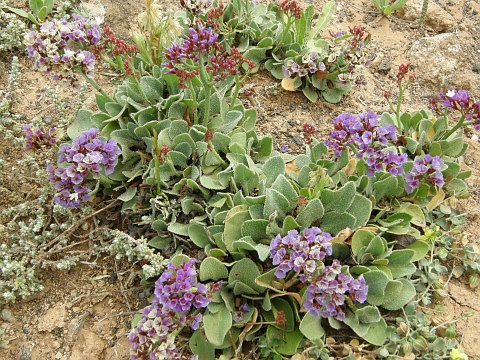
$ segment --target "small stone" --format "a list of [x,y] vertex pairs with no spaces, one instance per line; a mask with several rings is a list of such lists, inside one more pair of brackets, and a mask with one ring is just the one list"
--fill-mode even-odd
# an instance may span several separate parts
[[474,133],[471,137],[472,140],[478,142],[479,140],[479,136],[475,134]]
[[391,68],[391,65],[389,61],[387,60],[383,60],[379,65],[377,69],[378,73],[386,75],[388,74]]
[[476,73],[480,73],[480,63],[477,63],[473,65],[472,70],[472,71]]
[[292,120],[288,120],[288,124],[293,127],[295,126],[295,122]]
[[1,315],[2,320],[12,323],[15,321],[15,318],[13,314],[9,309],[6,308],[2,310]]
[[86,329],[84,329],[80,334],[78,339],[73,346],[71,354],[69,360],[94,360],[103,359],[105,351],[106,345],[105,341],[102,339],[95,333]]
[[60,359],[62,358],[62,354],[59,350],[55,355],[55,359],[59,360]]
[[65,321],[67,316],[67,312],[66,308],[64,304],[59,304],[54,307],[49,309],[44,315],[40,317],[38,327],[38,331],[45,331],[49,332],[57,328],[61,328],[65,326]]

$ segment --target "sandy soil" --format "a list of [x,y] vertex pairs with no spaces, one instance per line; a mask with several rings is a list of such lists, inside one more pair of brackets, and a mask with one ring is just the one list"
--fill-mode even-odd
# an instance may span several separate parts
[[[277,81],[265,74],[252,76],[251,83],[254,95],[243,99],[256,108],[259,114],[259,132],[273,134],[278,146],[286,144],[295,152],[301,144],[300,134],[303,123],[308,122],[320,128],[320,133],[325,134],[332,118],[342,112],[360,112],[366,110],[381,112],[388,109],[382,94],[386,91],[394,92],[396,69],[400,63],[410,62],[415,65],[418,80],[407,95],[403,110],[424,109],[428,104],[427,98],[452,85],[466,88],[480,96],[480,77],[478,70],[480,59],[480,1],[452,0],[430,1],[432,9],[424,29],[411,28],[415,7],[389,19],[379,17],[370,0],[337,1],[336,13],[329,30],[335,31],[346,30],[349,26],[367,24],[372,36],[371,52],[375,57],[371,68],[364,71],[367,86],[355,88],[340,104],[311,103],[300,93],[289,93],[277,86]],[[136,283],[130,284],[128,267],[109,258],[93,259],[88,264],[80,265],[69,271],[46,271],[41,275],[46,289],[32,298],[4,308],[0,324],[14,339],[7,350],[0,350],[0,359],[45,360],[99,360],[128,359],[128,345],[125,336],[129,330],[131,313],[147,304],[147,295]],[[439,315],[445,320],[459,318],[464,311],[476,310],[475,316],[457,322],[463,345],[471,359],[480,359],[479,341],[480,321],[479,290],[472,291],[465,284],[465,278],[451,280],[447,288],[448,295],[442,300],[446,311]],[[463,164],[474,172],[469,181],[472,196],[459,204],[469,215],[464,235],[479,246],[480,232],[479,197],[480,193],[480,142],[469,139],[470,148]],[[25,124],[41,109],[43,78],[32,70],[29,60],[21,59],[21,80],[14,111],[25,115]],[[143,9],[140,1],[94,0],[90,5],[97,8],[101,2],[106,10],[106,19],[118,33],[127,35],[135,21],[135,16]],[[9,192],[0,202],[3,207],[7,196],[9,204],[23,202],[31,186],[27,174],[7,178]],[[11,168],[24,155],[4,142],[0,133],[0,157],[8,160],[6,166]],[[99,81],[105,88],[112,89],[111,77],[99,72]],[[4,79],[8,61],[0,65],[0,79]],[[321,9],[323,1],[313,0],[317,9]],[[86,105],[93,106],[93,90]],[[165,1],[165,8],[171,7],[176,1]],[[63,95],[73,97],[76,93],[66,90]],[[414,5],[422,1],[410,0]]]

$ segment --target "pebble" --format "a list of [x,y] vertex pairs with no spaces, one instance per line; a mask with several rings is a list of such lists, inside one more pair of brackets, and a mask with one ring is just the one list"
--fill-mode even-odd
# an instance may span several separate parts
[[479,136],[475,134],[471,136],[471,139],[474,141],[478,142],[479,140]]
[[13,314],[9,309],[6,308],[1,311],[1,316],[2,320],[12,323],[15,321],[15,318]]
[[391,65],[389,61],[388,60],[384,60],[379,64],[378,69],[377,68],[378,73],[386,75],[388,74],[391,68]]
[[477,63],[473,65],[472,70],[472,71],[476,73],[480,73],[480,63]]

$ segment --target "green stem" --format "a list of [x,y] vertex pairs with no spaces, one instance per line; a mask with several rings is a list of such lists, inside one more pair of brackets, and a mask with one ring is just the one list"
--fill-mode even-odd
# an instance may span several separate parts
[[455,126],[444,136],[444,139],[447,139],[453,134],[461,127],[468,124],[463,123],[465,122],[465,115],[462,115],[462,116]]
[[232,109],[235,105],[236,100],[237,100],[240,89],[240,79],[238,74],[236,75],[235,76],[235,86],[233,95],[231,101],[230,105],[229,110],[233,110]]
[[157,195],[160,194],[161,190],[160,181],[160,160],[157,155],[159,151],[158,146],[158,138],[156,130],[153,130],[153,136],[152,140],[153,144],[153,148],[152,155],[154,160],[155,166],[155,178],[157,185]]
[[286,24],[281,38],[279,42],[273,51],[274,52],[275,52],[280,48],[278,47],[282,46],[293,22],[292,21],[292,17],[288,17],[287,24]]
[[400,116],[401,104],[403,100],[404,91],[406,88],[406,87],[404,88],[400,83],[399,88],[399,95],[397,101],[396,109],[395,112],[398,125],[399,123],[400,125]]
[[204,107],[203,126],[207,126],[209,118],[210,112],[210,104],[211,88],[210,84],[208,80],[208,75],[206,69],[205,70],[204,60],[203,56],[200,56],[199,63],[200,61],[200,79],[204,88],[205,99],[204,102]]
[[109,100],[113,102],[113,100],[98,84],[91,78],[81,71],[78,72],[81,73],[87,82],[91,85],[99,92],[104,96],[108,98]]
[[192,97],[194,105],[194,108],[192,109],[194,120],[193,118],[194,124],[198,124],[198,118],[197,103],[197,99],[196,92],[194,88],[193,83],[194,82],[190,81],[190,90],[192,93]]

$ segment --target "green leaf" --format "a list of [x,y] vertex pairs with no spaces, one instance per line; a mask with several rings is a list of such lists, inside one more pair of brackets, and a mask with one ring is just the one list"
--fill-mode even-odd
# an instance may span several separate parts
[[361,227],[366,225],[370,218],[371,213],[372,209],[372,203],[369,199],[362,195],[356,194],[353,201],[351,205],[348,209],[347,212],[355,217],[356,221],[354,227],[355,228]]
[[309,312],[307,312],[302,319],[300,324],[299,329],[305,337],[311,341],[321,340],[325,335],[325,331],[321,324],[321,317],[317,317],[313,315]]
[[167,227],[168,231],[178,235],[184,236],[188,236],[188,231],[189,225],[175,222],[176,223],[172,223]]
[[43,6],[43,1],[41,0],[29,0],[29,6],[32,11],[36,14],[38,14],[38,13]]
[[334,210],[340,213],[346,212],[354,201],[356,193],[356,188],[354,182],[350,181],[343,186],[337,190],[324,189],[321,194],[321,199],[326,213],[327,211]]
[[355,311],[355,313],[361,323],[375,323],[380,321],[382,317],[381,316],[380,312],[377,307],[369,305],[366,306]]
[[211,344],[208,341],[202,333],[202,329],[199,329],[191,336],[189,342],[189,346],[193,354],[198,355],[199,359],[210,360],[215,360],[215,347]]
[[415,297],[416,293],[415,287],[411,284],[410,280],[406,279],[398,279],[402,284],[402,288],[398,295],[391,300],[387,303],[382,304],[382,307],[388,310],[397,310],[401,308],[411,301]]
[[201,263],[199,273],[199,277],[201,281],[212,280],[217,281],[221,279],[226,279],[228,276],[228,271],[226,266],[216,258],[212,257],[206,257]]
[[336,104],[340,102],[343,96],[344,93],[345,92],[337,88],[328,88],[320,93],[322,94],[322,95],[325,101],[329,103]]
[[253,171],[243,164],[238,164],[234,169],[234,180],[237,185],[241,186],[245,194],[248,195],[256,188],[258,188],[259,182],[259,176]]
[[273,326],[269,325],[267,328],[267,333],[266,335],[268,339],[279,339],[280,341],[279,345],[274,348],[279,353],[283,355],[291,356],[296,354],[298,347],[303,339],[303,335],[300,331],[296,330],[292,332],[285,332]]
[[248,206],[244,205],[238,205],[231,209],[228,213],[225,219],[225,228],[223,234],[223,240],[228,251],[233,252],[236,250],[233,246],[234,241],[242,237],[241,229],[244,222],[250,219],[249,211],[248,210]]
[[264,210],[264,217],[268,219],[272,214],[277,213],[277,216],[283,219],[288,211],[292,209],[290,203],[286,197],[275,189],[269,188],[271,189],[267,189]]
[[158,102],[158,100],[162,98],[163,90],[163,83],[154,77],[150,76],[144,76],[140,78],[139,82],[143,93],[147,101],[152,102]]
[[317,198],[313,198],[315,199],[310,200],[306,206],[299,212],[296,218],[296,221],[300,226],[305,228],[310,226],[316,221],[322,218],[324,214],[324,208],[321,201]]
[[170,263],[171,263],[176,266],[179,266],[186,262],[190,261],[190,259],[187,255],[181,254],[177,254],[171,258]]
[[188,227],[188,235],[189,237],[195,245],[202,249],[206,247],[208,245],[213,243],[207,233],[205,225],[195,221],[191,221],[191,222]]
[[242,236],[249,236],[255,241],[261,240],[267,237],[267,233],[266,231],[268,224],[268,220],[262,219],[251,219],[253,220],[248,220],[243,223],[241,227],[241,232]]
[[280,193],[287,198],[291,205],[294,206],[297,204],[298,198],[298,194],[297,192],[290,181],[283,175],[279,175],[272,185],[272,189],[276,190]]
[[215,346],[221,346],[228,332],[232,326],[232,315],[226,307],[222,307],[219,311],[214,314],[209,313],[203,316],[203,320],[205,335],[209,342]]
[[359,229],[361,230],[356,231],[352,238],[352,242],[351,246],[353,255],[356,256],[360,253],[360,249],[365,248],[371,241],[375,236],[376,235],[372,232],[364,229]]
[[263,172],[265,175],[267,179],[267,185],[271,185],[277,178],[280,174],[281,175],[285,174],[285,163],[281,156],[275,156],[270,158],[265,162],[265,163],[263,167]]
[[418,240],[407,246],[407,249],[413,250],[414,251],[414,255],[411,260],[413,262],[419,261],[419,260],[423,259],[428,252],[430,248],[428,244],[429,243],[423,242],[425,241]]
[[401,206],[397,211],[398,212],[405,213],[411,216],[411,218],[410,222],[413,224],[423,228],[426,227],[426,221],[425,216],[422,210],[419,205],[415,204],[407,203]]
[[367,303],[374,305],[381,305],[384,301],[385,289],[389,281],[388,277],[383,271],[377,270],[373,270],[362,274],[368,286]]
[[403,192],[403,188],[399,187],[398,181],[397,177],[392,176],[388,176],[385,180],[377,180],[373,185],[373,194],[377,202],[384,197],[393,197],[398,195]]
[[283,228],[282,232],[284,233],[288,233],[288,231],[298,229],[299,227],[299,225],[291,215],[287,215],[289,216],[286,216],[283,222]]
[[365,340],[372,344],[377,346],[381,346],[385,343],[387,334],[387,325],[384,319],[382,319],[376,323],[370,324],[369,328],[367,332],[364,336],[362,336]]
[[323,217],[321,221],[321,229],[334,235],[336,235],[341,231],[347,228],[353,229],[357,221],[355,217],[347,213],[342,213],[333,211],[326,213]]
[[417,268],[411,262],[415,254],[414,250],[408,249],[402,249],[400,250],[395,250],[386,258],[389,260],[388,267],[391,271],[394,278],[397,278],[413,274]]
[[313,103],[317,102],[318,98],[318,94],[315,88],[311,89],[313,88],[311,87],[307,84],[303,89],[302,91],[305,96],[309,101]]
[[163,250],[174,241],[173,240],[171,237],[166,237],[156,236],[147,242],[149,246],[158,250]]
[[284,329],[287,331],[293,331],[295,327],[295,320],[293,311],[291,306],[289,302],[283,299],[279,298],[275,298],[271,300],[271,301],[274,318],[277,318],[277,314],[280,312],[283,312],[285,319],[285,326],[281,327],[276,325],[272,325],[280,329]]
[[67,130],[67,134],[72,140],[78,137],[82,132],[91,128],[95,127],[92,121],[92,112],[88,110],[84,109],[80,109],[77,113],[75,119],[72,124],[68,126]]
[[260,272],[258,269],[256,264],[250,258],[245,258],[235,263],[230,272],[228,279],[228,283],[231,284],[238,281],[246,285],[258,293],[262,293],[266,290],[255,283],[255,279],[260,276]]
[[200,178],[200,184],[206,188],[210,190],[223,190],[227,188],[227,185],[224,185],[220,182],[218,174],[214,174],[210,175],[202,175]]
[[124,193],[119,196],[118,195],[118,199],[124,202],[126,202],[134,198],[137,192],[138,187],[129,187]]
[[331,0],[325,4],[322,9],[322,12],[318,19],[316,24],[312,31],[308,34],[308,38],[311,39],[315,39],[321,30],[322,30],[327,27],[334,13],[335,9],[335,0]]

